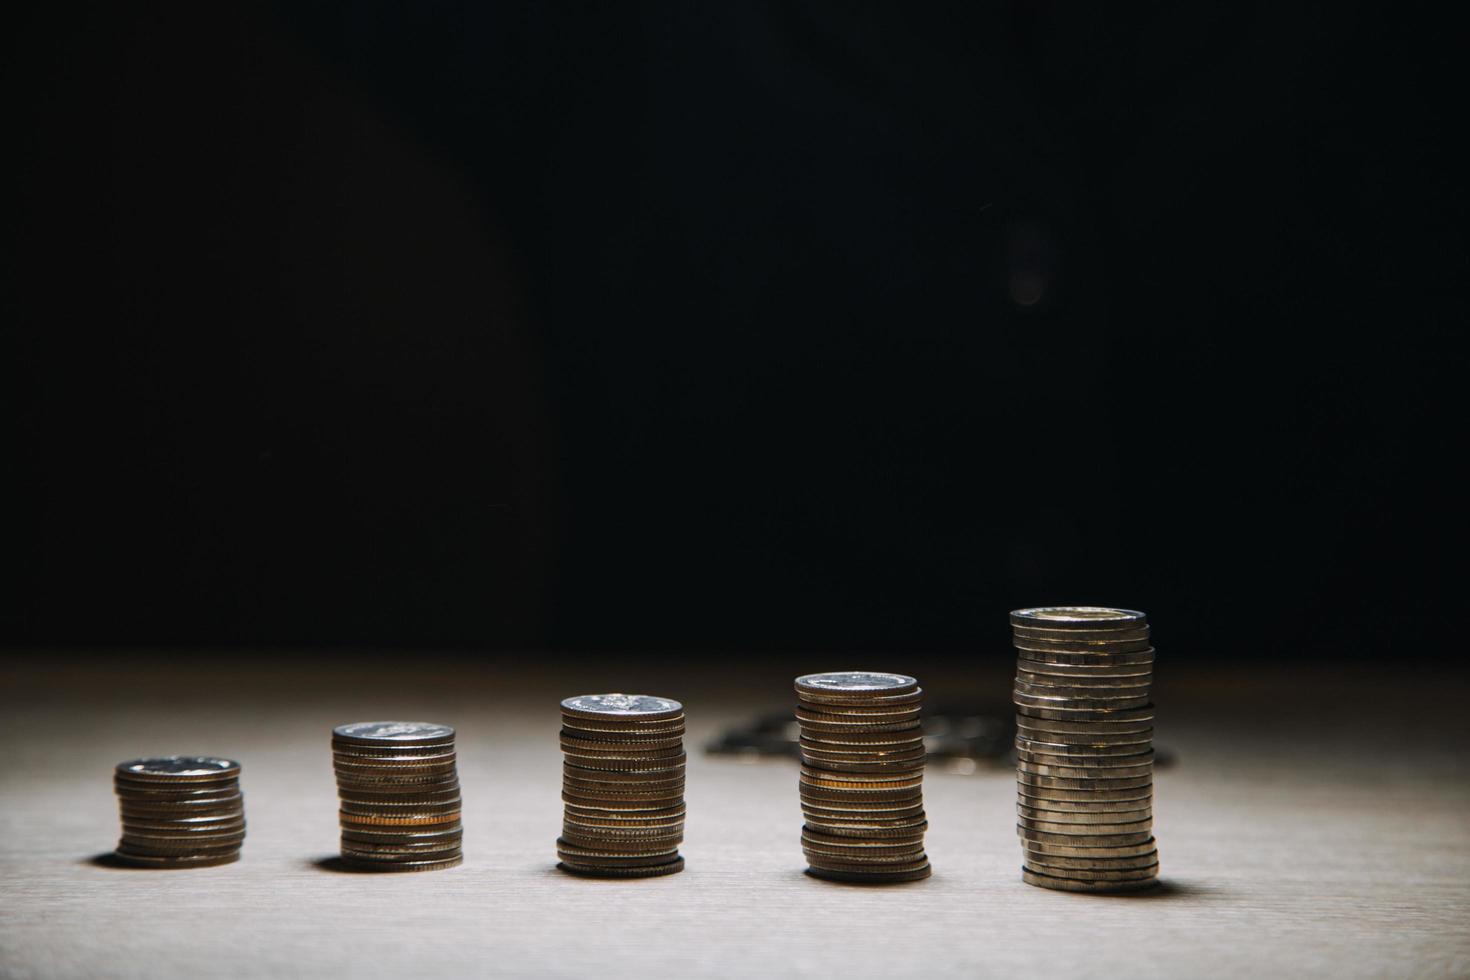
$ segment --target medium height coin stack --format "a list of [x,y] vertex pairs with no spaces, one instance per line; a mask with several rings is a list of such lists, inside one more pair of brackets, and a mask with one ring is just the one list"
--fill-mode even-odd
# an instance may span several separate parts
[[876,672],[846,671],[800,676],[795,681],[801,752],[800,799],[805,820],[801,842],[811,876],[836,881],[876,883],[910,881],[929,877],[931,870],[923,844],[927,824],[921,795],[925,755],[920,718],[922,691],[913,676]]
[[172,756],[123,762],[116,766],[114,780],[120,808],[121,836],[115,854],[116,860],[130,865],[159,868],[207,867],[237,862],[245,834],[243,798],[239,785],[240,765],[235,761],[211,757]]
[[434,870],[458,866],[462,861],[461,795],[457,773],[454,729],[445,725],[422,722],[379,721],[349,724],[335,728],[332,737],[333,760],[340,800],[341,858],[344,865],[357,870],[404,872]]
[[563,781],[564,824],[556,845],[562,871],[585,876],[611,878],[640,878],[675,874],[685,867],[678,850],[682,842],[686,809],[684,799],[686,756],[683,745],[685,713],[681,702],[652,695],[596,694],[569,698],[561,702],[562,724],[560,743],[564,754]]
[[1157,883],[1158,855],[1152,831],[1153,717],[1151,687],[1154,656],[1145,615],[1136,611],[1094,607],[1053,607],[1017,610],[1009,614],[1019,659],[1013,697],[1017,707],[1018,831],[1023,847],[1023,879],[1032,885],[1070,891],[1103,892],[1144,889]]

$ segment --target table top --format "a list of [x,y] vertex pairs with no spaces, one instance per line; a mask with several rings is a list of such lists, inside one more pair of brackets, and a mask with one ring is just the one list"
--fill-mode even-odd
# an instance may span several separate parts
[[[832,665],[795,657],[764,658],[730,672],[717,657],[618,659],[491,658],[250,656],[203,651],[193,654],[16,658],[0,672],[0,972],[8,977],[409,976],[986,976],[1464,976],[1470,973],[1470,686],[1461,675],[1438,676],[1432,690],[1404,690],[1371,673],[1261,665],[1223,672],[1160,668],[1158,740],[1179,762],[1158,772],[1155,820],[1164,884],[1151,894],[1104,896],[1053,893],[1020,882],[1012,769],[1002,765],[961,775],[933,765],[924,785],[934,878],[905,886],[867,887],[821,882],[802,875],[795,763],[777,758],[747,762],[697,751],[722,725],[791,705],[790,677]],[[689,708],[687,871],[667,878],[618,882],[572,878],[554,870],[561,807],[557,701],[568,694],[623,689],[678,696]],[[376,717],[420,717],[457,726],[466,826],[462,868],[415,875],[352,875],[331,869],[338,825],[327,735],[334,724]],[[119,870],[97,860],[117,839],[111,767],[124,758],[157,753],[217,753],[241,760],[249,830],[240,864],[185,871]],[[905,657],[871,665],[917,673],[931,697],[1004,699],[1008,689],[1004,656],[976,667],[925,672]]]

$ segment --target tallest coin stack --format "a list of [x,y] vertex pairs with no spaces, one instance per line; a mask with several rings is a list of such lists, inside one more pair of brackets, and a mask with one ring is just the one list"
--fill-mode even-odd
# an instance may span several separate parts
[[1017,708],[1018,831],[1023,847],[1023,879],[1030,884],[1059,890],[1096,892],[1137,890],[1157,884],[1158,856],[1152,831],[1153,705],[1150,699],[1154,656],[1145,614],[1129,610],[1095,607],[1052,607],[1016,610],[1009,614],[1019,660],[1013,697]]

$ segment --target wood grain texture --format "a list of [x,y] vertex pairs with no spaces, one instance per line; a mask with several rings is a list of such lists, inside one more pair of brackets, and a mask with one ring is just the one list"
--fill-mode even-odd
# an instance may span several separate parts
[[[725,722],[789,704],[789,678],[812,664],[766,662],[727,679],[676,662],[620,671],[615,661],[555,671],[417,661],[420,677],[405,677],[400,662],[380,661],[357,673],[336,661],[262,659],[237,669],[224,654],[189,658],[18,662],[5,670],[0,698],[0,974],[6,977],[415,976],[1060,976],[1470,976],[1470,743],[1462,680],[1439,683],[1430,694],[1387,689],[1374,677],[1298,677],[1286,671],[1172,676],[1160,666],[1158,744],[1178,752],[1179,764],[1158,774],[1156,821],[1165,887],[1150,895],[1114,897],[1052,893],[1021,883],[1010,769],[962,775],[933,770],[925,782],[934,879],[888,888],[834,885],[803,876],[793,763],[746,763],[690,752],[686,873],[665,879],[612,883],[570,878],[553,870],[560,813],[556,699],[567,694],[621,687],[684,698],[688,705],[691,750]],[[466,810],[465,865],[449,872],[399,876],[344,875],[321,866],[336,846],[335,797],[326,737],[333,723],[410,715],[457,725]],[[91,861],[114,844],[118,826],[109,770],[121,758],[157,752],[213,752],[241,759],[250,831],[240,865],[172,873],[110,869]],[[931,696],[1005,698],[1007,675],[1001,660],[966,674],[921,675]]]

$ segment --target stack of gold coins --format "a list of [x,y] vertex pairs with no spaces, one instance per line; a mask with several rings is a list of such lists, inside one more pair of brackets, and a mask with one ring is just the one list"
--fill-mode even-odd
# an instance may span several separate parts
[[119,800],[122,829],[115,859],[134,866],[165,868],[207,867],[237,862],[245,834],[243,799],[239,784],[240,763],[215,757],[170,756],[121,762],[115,769],[115,787]]
[[641,878],[673,874],[683,870],[684,860],[677,851],[682,841],[686,809],[684,798],[686,755],[683,748],[684,712],[682,703],[660,696],[617,694],[582,695],[561,701],[562,725],[564,824],[556,844],[561,870],[578,875],[613,878]]
[[805,818],[801,840],[810,876],[837,881],[875,883],[911,881],[929,877],[931,869],[923,844],[927,823],[921,796],[925,754],[920,718],[922,691],[913,676],[880,672],[844,671],[800,676],[795,681],[801,753],[800,799]]
[[461,795],[457,776],[454,728],[445,725],[423,722],[380,721],[349,724],[335,728],[332,737],[333,760],[340,800],[341,860],[352,869],[388,872],[426,871],[454,867],[462,862]]
[[1094,607],[1051,607],[1017,610],[1009,614],[1019,661],[1013,696],[1017,707],[1018,831],[1023,847],[1023,879],[1032,885],[1070,891],[1105,892],[1143,889],[1157,884],[1158,854],[1152,828],[1154,706],[1150,698],[1154,656],[1145,614],[1129,610]]

